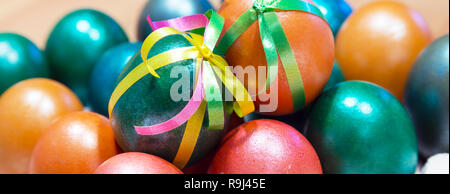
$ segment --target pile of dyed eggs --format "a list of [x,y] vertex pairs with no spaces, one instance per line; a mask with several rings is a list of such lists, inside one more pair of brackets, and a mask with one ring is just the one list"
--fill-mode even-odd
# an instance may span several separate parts
[[[25,37],[12,33],[0,32],[0,174],[21,173],[46,174],[205,174],[387,174],[448,173],[449,131],[449,35],[433,39],[430,30],[421,15],[406,5],[398,2],[382,1],[367,4],[354,11],[345,0],[225,0],[216,13],[208,0],[149,0],[140,17],[138,35],[140,42],[130,42],[122,27],[112,18],[100,11],[89,9],[76,10],[66,15],[53,27],[43,51]],[[199,29],[180,30],[175,27],[189,26],[191,20],[207,18],[208,24]],[[220,68],[223,64],[234,68],[235,82],[229,83],[221,78],[226,70]],[[256,76],[238,76],[238,69],[265,69]],[[233,93],[252,94],[252,102],[242,101]],[[173,93],[187,93],[183,100],[174,100]],[[233,94],[235,102],[224,100],[228,93]],[[222,92],[214,93],[214,88],[225,88]],[[167,26],[155,27],[161,21]],[[192,100],[199,94],[203,100]],[[175,85],[183,86],[173,91]]]

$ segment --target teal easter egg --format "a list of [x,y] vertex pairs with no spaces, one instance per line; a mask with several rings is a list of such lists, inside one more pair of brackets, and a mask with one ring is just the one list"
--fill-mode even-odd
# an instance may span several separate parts
[[405,102],[407,107],[413,118],[416,128],[419,141],[419,147],[421,154],[427,158],[439,153],[449,153],[449,34],[435,41],[423,51],[416,61],[412,69],[406,86],[405,95]]
[[356,81],[342,83],[326,92],[314,103],[307,122],[305,136],[311,141],[317,152],[324,168],[324,172],[334,174],[411,174],[415,172],[418,161],[418,146],[414,126],[408,113],[399,101],[385,89],[370,83]]
[[46,60],[43,54],[39,48],[32,42],[26,38],[20,35],[12,33],[0,33],[0,75],[1,79],[0,84],[0,95],[10,87],[16,83],[26,79],[38,77],[49,77],[49,68]]
[[330,89],[334,87],[338,84],[345,81],[345,78],[343,73],[342,70],[336,60],[333,67],[332,73],[329,80],[326,85],[324,89],[324,91],[328,91]]
[[111,96],[115,88],[117,80],[119,76],[123,69],[129,61],[141,48],[143,42],[139,42],[135,43],[123,43],[107,50],[101,57],[94,67],[91,76],[89,84],[89,103],[92,110],[103,115],[108,116],[108,104]]
[[[148,74],[131,86],[120,98],[112,111],[111,120],[117,142],[125,152],[143,152],[158,156],[168,161],[173,162],[182,142],[186,127],[186,123],[168,132],[156,135],[141,135],[136,133],[134,126],[150,126],[162,123],[169,120],[179,113],[187,104],[193,93],[195,66],[194,60],[190,59],[170,64],[157,70],[160,78],[153,77],[152,75]],[[189,158],[186,167],[199,161],[215,148],[222,138],[224,130],[212,130],[208,129],[209,121],[208,114],[205,113],[204,120],[191,157]],[[149,58],[163,52],[183,47],[192,46],[182,35],[173,35],[164,38],[156,43],[149,52]],[[124,69],[118,79],[120,81],[143,62],[139,51],[130,61]],[[227,125],[232,111],[232,107],[230,103],[225,103],[226,114],[224,114]],[[184,94],[183,90],[188,92],[187,99],[176,99],[174,93],[179,94]],[[185,88],[177,86],[181,85],[187,86]],[[185,166],[177,166],[182,169]]]
[[88,84],[92,69],[104,52],[118,44],[129,41],[122,28],[110,17],[98,11],[89,9],[81,9],[70,13],[60,20],[53,29],[48,39],[45,52],[51,69],[52,77],[61,82],[69,86],[78,96],[82,100],[84,104],[87,104],[88,98]]
[[344,0],[313,0],[324,15],[329,24],[332,29],[334,36],[336,36],[345,20],[351,15],[352,11],[352,9],[350,5]]

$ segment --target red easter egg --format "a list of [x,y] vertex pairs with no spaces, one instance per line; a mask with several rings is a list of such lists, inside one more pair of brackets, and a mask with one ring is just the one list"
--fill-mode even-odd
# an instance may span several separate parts
[[[278,86],[278,90],[273,91],[278,98],[274,112],[261,112],[260,105],[266,105],[273,100],[263,102],[258,97],[255,103],[257,111],[264,114],[278,116],[291,114],[295,111],[305,107],[318,97],[329,80],[333,68],[334,58],[334,39],[332,31],[326,21],[318,16],[302,11],[285,11],[277,10],[276,13],[289,42],[299,68],[304,87],[305,99],[305,103],[298,107],[294,107],[289,84],[281,61],[279,57]],[[244,68],[253,67],[258,71],[257,67],[267,67],[267,62],[260,35],[259,24],[257,20],[234,42],[225,55],[228,62],[232,67],[240,66]],[[228,30],[244,12],[253,6],[254,0],[225,0],[218,13],[225,18],[225,22],[224,31]],[[265,79],[259,79],[257,75],[256,77],[242,80],[247,88],[257,88],[257,85],[264,85]],[[264,2],[270,3],[280,1],[278,0],[265,0]]]
[[108,119],[101,115],[95,113],[83,112],[77,112],[65,115],[56,120],[47,130],[42,136],[37,143],[31,157],[30,168],[30,173],[35,174],[91,174],[101,164],[109,158],[120,153],[116,145],[112,128]]
[[165,160],[159,157],[152,155],[144,153],[134,152],[130,152],[126,153],[120,154],[109,159],[102,164],[95,170],[94,174],[182,174],[184,173],[172,164]]
[[215,156],[207,173],[214,174],[322,174],[322,169],[320,161],[314,149],[307,139],[294,128],[281,122],[273,120],[264,119],[251,121],[240,126],[232,131],[225,137],[222,145]]

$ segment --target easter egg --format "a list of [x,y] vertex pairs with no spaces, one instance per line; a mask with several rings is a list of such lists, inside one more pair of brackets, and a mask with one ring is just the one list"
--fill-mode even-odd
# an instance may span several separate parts
[[[223,130],[212,130],[208,129],[209,119],[206,112],[197,138],[190,138],[193,136],[188,134],[188,139],[184,139],[184,135],[186,131],[190,134],[192,130],[185,130],[186,129],[186,123],[167,132],[155,135],[141,135],[136,132],[135,126],[150,126],[160,124],[171,119],[179,113],[187,104],[193,92],[194,80],[196,65],[193,59],[189,59],[170,64],[156,70],[160,78],[153,77],[151,74],[147,74],[141,79],[132,85],[119,99],[112,110],[111,119],[117,142],[125,152],[142,152],[154,155],[173,163],[176,158],[182,160],[188,160],[185,166],[176,166],[181,169],[189,166],[197,162],[211,152],[220,141],[224,133]],[[172,35],[159,40],[152,48],[149,53],[149,58],[164,52],[183,47],[192,46],[182,35]],[[117,80],[121,81],[134,69],[143,62],[139,51],[130,61]],[[194,142],[196,147],[191,154],[184,152],[184,147],[181,147],[183,141]],[[229,103],[224,103],[225,113],[225,128],[227,126],[232,109]],[[188,92],[180,92],[187,95],[181,95],[181,100],[177,97],[181,89]],[[183,150],[183,157],[176,157],[179,150]]]
[[140,49],[142,44],[140,41],[136,43],[123,43],[107,50],[101,57],[94,67],[92,71],[91,76],[89,83],[89,102],[90,106],[94,111],[104,115],[108,115],[108,103],[116,85],[117,79],[121,72],[128,62]]
[[416,61],[411,72],[406,86],[405,101],[407,107],[413,118],[416,128],[419,141],[419,150],[425,157],[429,157],[435,154],[449,152],[449,36],[447,35],[435,41],[422,52]]
[[109,159],[102,164],[95,170],[94,174],[184,174],[172,164],[156,156],[151,155],[143,153],[130,152],[117,155]]
[[94,172],[98,166],[108,159],[119,153],[118,149],[115,142],[112,128],[108,119],[96,113],[82,112],[76,112],[62,116],[49,126],[47,130],[38,141],[32,153],[30,164],[30,174],[90,174]]
[[55,81],[42,78],[35,78],[20,82],[8,89],[0,98],[0,174],[4,174],[19,173],[19,174],[28,173],[29,162],[33,148],[41,135],[56,118],[74,111],[81,111],[83,107],[80,101],[72,91],[65,86]]
[[42,53],[36,45],[26,38],[20,35],[11,33],[0,33],[0,77],[2,77],[0,84],[0,95],[10,87],[16,83],[26,79],[37,77],[48,77],[50,72],[49,73],[49,68],[46,60]]
[[339,30],[344,22],[350,15],[352,13],[352,9],[350,5],[344,0],[313,0],[314,2],[319,8],[321,10],[332,29],[334,36],[338,35]]
[[92,69],[104,52],[114,46],[127,41],[128,39],[122,28],[110,17],[98,11],[89,9],[81,9],[70,13],[60,20],[53,29],[48,39],[45,52],[50,66],[52,77],[69,86],[78,96],[84,104],[87,104],[88,96],[88,84]]
[[325,173],[338,174],[405,174],[414,173],[418,162],[418,156],[417,139],[412,122],[407,112],[399,101],[387,91],[380,87],[370,83],[355,81],[348,81],[340,84],[324,93],[313,105],[307,122],[305,135],[315,148],[321,160]]
[[217,152],[208,170],[209,174],[321,174],[322,170],[319,158],[312,146],[305,137],[292,127],[279,121],[265,119],[261,120],[256,120],[248,122],[236,128],[227,135],[223,143]]
[[400,100],[403,100],[405,86],[409,73],[416,58],[419,54],[431,41],[431,33],[424,19],[419,13],[400,2],[388,1],[378,1],[373,3],[368,4],[357,10],[349,17],[343,25],[336,39],[336,57],[347,80],[361,80],[375,83],[385,88]]
[[440,153],[442,154],[437,154],[429,158],[425,164],[423,168],[421,173],[424,174],[449,174],[449,154],[447,153]]
[[[289,43],[299,70],[301,78],[293,84],[298,85],[303,85],[305,100],[294,107],[294,103],[299,99],[293,99],[290,88],[295,85],[289,85],[287,75],[283,67],[281,59],[287,56],[279,56],[279,60],[278,81],[273,82],[271,88],[277,83],[276,89],[270,89],[273,97],[265,101],[258,96],[255,103],[257,111],[263,114],[275,116],[282,116],[290,114],[302,109],[312,102],[321,93],[327,82],[332,72],[334,57],[334,38],[331,29],[325,20],[320,17],[308,12],[300,11],[275,11],[278,18]],[[267,69],[267,62],[260,35],[259,22],[256,21],[240,35],[227,51],[225,56],[228,62],[231,66],[252,69],[259,73],[258,67]],[[220,15],[225,18],[225,31],[229,29],[243,13],[253,7],[254,0],[227,0],[222,5],[219,11]],[[259,79],[260,74],[241,81],[251,90],[265,84],[266,79]],[[269,0],[261,2],[264,4],[275,4],[281,0]],[[261,105],[273,106],[270,111],[262,110]],[[296,65],[294,64],[283,64],[286,65]]]
[[342,70],[337,62],[335,61],[331,76],[324,89],[324,92],[332,88],[338,84],[345,81],[345,78],[342,72]]
[[208,0],[149,0],[142,11],[139,18],[138,31],[138,39],[143,41],[153,30],[151,28],[147,20],[147,16],[150,15],[153,21],[160,21],[172,19],[180,17],[192,15],[197,14],[202,14],[213,8]]

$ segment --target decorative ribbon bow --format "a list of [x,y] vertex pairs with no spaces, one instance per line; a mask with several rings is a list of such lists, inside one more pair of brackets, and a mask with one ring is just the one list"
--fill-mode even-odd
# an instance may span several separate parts
[[[109,103],[109,114],[110,117],[115,105],[120,98],[131,86],[149,73],[158,78],[157,69],[173,63],[185,60],[194,59],[196,66],[196,70],[197,77],[194,92],[192,97],[186,106],[173,118],[163,123],[151,126],[135,126],[136,132],[141,135],[156,135],[170,131],[182,125],[187,122],[185,133],[178,152],[174,160],[174,164],[181,168],[185,166],[189,160],[195,147],[201,128],[207,105],[208,109],[209,123],[209,130],[222,130],[224,127],[224,110],[221,89],[217,77],[219,79],[236,100],[233,105],[234,110],[238,116],[242,117],[254,111],[253,101],[244,86],[233,74],[228,68],[227,62],[220,56],[212,52],[218,40],[224,24],[224,20],[215,11],[211,11],[204,15],[196,15],[160,22],[153,22],[147,17],[155,31],[146,38],[141,49],[141,55],[143,62],[130,72],[118,85],[114,91]],[[181,35],[194,46],[174,49],[167,51],[147,59],[149,52],[156,42],[170,35]],[[165,26],[172,26],[184,31],[194,30],[193,29],[206,27],[204,38],[198,34],[190,33],[184,33],[178,30]],[[208,93],[204,91],[217,91],[212,93]],[[181,23],[180,20],[186,20]]]
[[255,0],[253,6],[238,18],[234,24],[230,27],[223,37],[214,51],[223,56],[240,35],[244,32],[258,19],[261,38],[267,61],[267,78],[264,91],[273,83],[278,73],[278,56],[279,54],[285,72],[290,89],[294,106],[294,111],[297,111],[305,106],[305,95],[302,77],[295,57],[286,35],[276,13],[277,10],[281,10],[302,11],[310,13],[320,17],[326,21],[320,9],[308,2],[301,0]]

